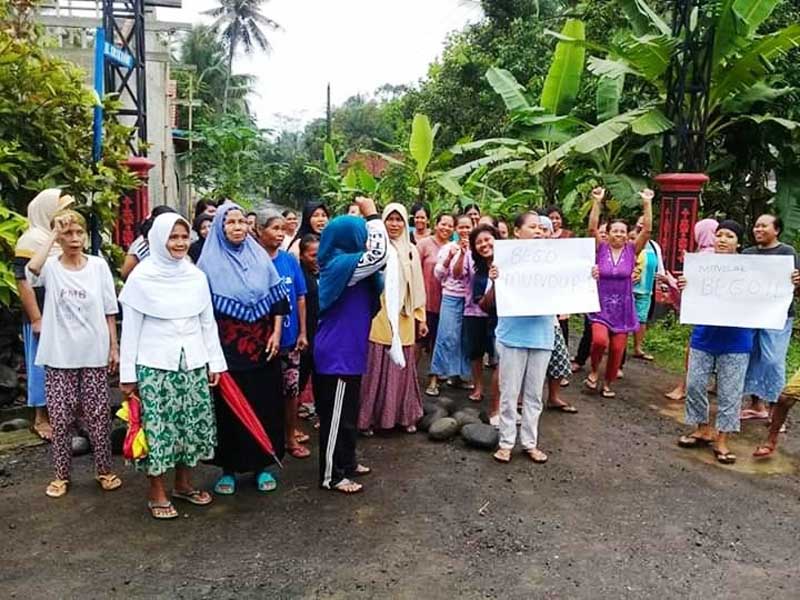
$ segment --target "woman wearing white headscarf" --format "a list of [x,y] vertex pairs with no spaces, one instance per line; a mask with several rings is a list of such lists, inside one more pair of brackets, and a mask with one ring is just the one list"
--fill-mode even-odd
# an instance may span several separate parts
[[415,324],[419,322],[419,332],[423,337],[427,334],[426,315],[426,295],[421,262],[416,248],[410,241],[407,210],[400,203],[390,203],[384,210],[382,216],[390,242],[389,261],[386,268],[386,285],[381,297],[381,309],[372,322],[366,373],[362,382],[358,428],[369,436],[373,428],[390,429],[400,425],[410,433],[416,432],[416,424],[423,414],[415,357]]
[[[41,191],[27,206],[28,228],[19,239],[15,247],[14,268],[15,277],[23,309],[23,335],[27,381],[27,405],[35,409],[34,431],[43,439],[52,440],[52,428],[50,424],[46,407],[44,383],[44,368],[36,365],[35,360],[41,328],[42,311],[44,306],[45,290],[43,286],[32,286],[26,275],[25,267],[40,247],[48,243],[52,229],[51,222],[55,214],[69,205],[75,200],[70,196],[62,196],[59,189],[52,188]],[[60,246],[53,243],[50,253],[55,256],[61,251]]]
[[212,458],[216,442],[214,407],[209,388],[217,383],[220,373],[228,370],[218,335],[207,277],[186,258],[190,243],[190,224],[178,214],[168,213],[156,217],[148,234],[149,254],[131,274],[119,297],[124,310],[121,347],[120,380],[123,393],[129,394],[138,388],[142,404],[142,422],[149,448],[147,456],[136,461],[137,468],[146,472],[150,481],[148,508],[155,519],[173,519],[179,515],[166,494],[163,476],[168,469],[175,468],[175,482],[172,497],[198,505],[208,505],[212,499],[209,493],[193,488],[189,470],[200,461]]

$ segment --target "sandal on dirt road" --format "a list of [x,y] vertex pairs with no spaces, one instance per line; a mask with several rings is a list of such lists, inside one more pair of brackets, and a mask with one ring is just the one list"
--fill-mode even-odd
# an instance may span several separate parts
[[499,462],[504,463],[509,463],[511,460],[511,450],[504,448],[500,448],[493,454],[493,458]]
[[195,489],[195,490],[186,491],[182,492],[175,489],[172,493],[172,498],[183,500],[197,506],[204,506],[210,504],[213,500],[212,496],[207,492]]
[[362,485],[349,479],[344,478],[331,488],[330,487],[331,491],[335,491],[349,495],[359,493],[364,489]]
[[680,437],[677,443],[679,447],[688,449],[697,448],[701,448],[706,447],[712,443],[712,441],[707,439],[695,436],[689,435],[685,435]]
[[104,491],[112,491],[118,489],[122,484],[121,480],[116,474],[107,474],[99,475],[95,478],[98,483],[103,490]]
[[57,479],[50,482],[50,483],[47,487],[45,492],[48,497],[54,498],[58,498],[62,497],[67,493],[70,481],[66,480]]
[[161,520],[168,520],[177,518],[179,515],[173,504],[169,501],[157,503],[156,502],[148,501],[147,505],[151,515],[154,519]]
[[544,452],[537,448],[531,448],[524,451],[534,463],[539,464],[545,464],[548,460],[548,456]]
[[736,463],[737,458],[735,454],[731,452],[722,452],[714,448],[713,451],[717,461],[721,464],[725,464],[728,465]]
[[753,457],[758,458],[767,458],[771,456],[776,450],[776,446],[768,443],[760,446],[753,452]]

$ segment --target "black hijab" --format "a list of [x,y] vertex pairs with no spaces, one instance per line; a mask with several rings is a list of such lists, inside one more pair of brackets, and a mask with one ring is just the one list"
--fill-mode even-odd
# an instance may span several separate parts
[[330,214],[328,209],[324,202],[320,201],[309,201],[305,206],[303,210],[301,223],[293,239],[289,246],[290,247],[297,241],[302,239],[307,234],[314,234],[319,235],[319,232],[314,231],[311,225],[310,220],[315,211],[321,208],[330,220]]

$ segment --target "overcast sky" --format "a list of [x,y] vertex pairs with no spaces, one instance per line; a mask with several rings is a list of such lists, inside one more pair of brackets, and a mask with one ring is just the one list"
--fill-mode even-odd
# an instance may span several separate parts
[[[282,25],[282,31],[268,34],[273,48],[271,55],[237,56],[233,71],[252,73],[258,77],[257,95],[250,100],[261,125],[267,127],[298,127],[310,120],[324,115],[326,84],[331,82],[333,103],[338,104],[354,94],[372,92],[384,83],[399,84],[416,82],[426,74],[429,63],[440,55],[447,33],[479,18],[481,9],[462,0],[271,0],[265,4],[264,14]],[[183,0],[184,9],[159,9],[159,18],[163,20],[194,22],[210,21],[201,12],[218,4],[213,0]]]

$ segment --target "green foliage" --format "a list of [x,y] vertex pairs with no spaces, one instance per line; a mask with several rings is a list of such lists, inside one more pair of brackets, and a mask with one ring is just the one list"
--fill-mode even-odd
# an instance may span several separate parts
[[6,257],[13,256],[14,248],[19,237],[27,227],[27,221],[23,216],[7,208],[0,203],[0,252],[4,258],[0,265],[0,305],[5,306],[10,305],[12,300],[17,294],[16,283],[12,267]]
[[[78,210],[96,215],[105,240],[109,239],[115,221],[119,197],[139,184],[136,178],[122,163],[129,155],[128,143],[132,130],[117,123],[113,115],[120,106],[119,102],[110,98],[103,99],[105,111],[103,156],[98,164],[94,164],[92,155],[93,137],[92,128],[94,107],[100,100],[85,84],[85,73],[73,63],[53,55],[47,49],[47,41],[32,20],[31,3],[20,0],[0,0],[0,140],[0,189],[2,193],[0,208],[25,215],[28,202],[42,189],[58,187],[76,198]],[[8,273],[12,240],[6,238],[2,245],[3,273]],[[0,291],[0,304],[10,297]],[[17,230],[11,224],[5,234]]]
[[269,172],[263,168],[262,153],[266,143],[265,132],[254,126],[248,117],[240,114],[230,113],[223,116],[219,121],[202,123],[197,130],[195,149],[193,153],[193,182],[202,193],[218,198],[229,198],[250,206],[255,200],[266,196],[269,182]]

